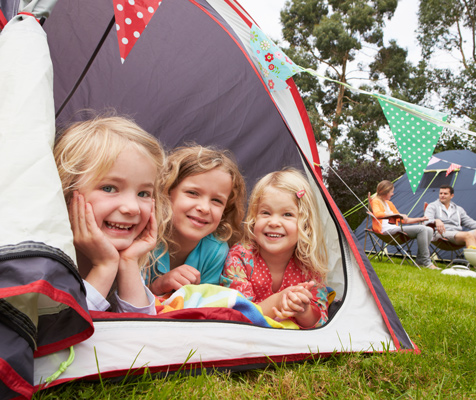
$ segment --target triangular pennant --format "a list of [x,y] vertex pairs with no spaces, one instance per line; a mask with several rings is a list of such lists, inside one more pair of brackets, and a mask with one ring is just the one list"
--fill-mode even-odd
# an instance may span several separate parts
[[6,25],[7,23],[7,21],[1,9],[0,10],[0,30],[1,32]]
[[[401,109],[395,105],[387,103],[384,99],[378,99],[389,124],[392,132],[394,136],[403,162],[405,167],[412,191],[414,194],[422,178],[424,170],[432,156],[435,146],[439,139],[443,128],[435,124],[426,121]],[[392,102],[402,103],[403,106],[445,120],[446,115],[392,98]]]
[[452,171],[453,173],[453,171],[458,169],[458,171],[461,167],[462,166],[454,163],[451,163],[451,164],[448,168],[446,172],[446,178]]
[[436,163],[440,161],[440,159],[434,156],[432,156],[427,165],[428,166],[429,166]]
[[117,34],[121,60],[123,63],[141,35],[157,9],[159,6],[162,0],[113,0]]
[[295,74],[302,71],[302,68],[297,65],[272,41],[253,23],[250,32],[250,45],[252,49],[252,53],[256,59],[262,76],[270,91],[275,91],[288,88],[286,80]]

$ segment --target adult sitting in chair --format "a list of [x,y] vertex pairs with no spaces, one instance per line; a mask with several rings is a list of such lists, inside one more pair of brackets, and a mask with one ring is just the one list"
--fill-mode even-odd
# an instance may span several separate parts
[[[428,217],[411,218],[404,214],[400,214],[394,205],[390,200],[394,193],[394,186],[392,182],[385,180],[378,184],[376,197],[372,201],[371,207],[374,215],[377,219],[373,218],[372,223],[373,230],[379,233],[392,235],[400,231],[404,232],[411,238],[416,238],[418,247],[416,262],[419,266],[431,269],[441,269],[433,265],[430,257],[429,244],[433,235],[433,231],[430,227],[422,225],[403,225],[404,224],[414,224],[426,221]],[[399,227],[399,219],[403,224]]]
[[[439,199],[429,204],[425,211],[425,216],[429,219],[426,223],[435,225],[435,232],[432,240],[435,241],[441,238],[444,238],[457,245],[476,246],[476,221],[469,217],[463,208],[450,201],[454,198],[454,188],[448,185],[441,185],[439,193]],[[470,231],[463,231],[463,227],[473,230]]]

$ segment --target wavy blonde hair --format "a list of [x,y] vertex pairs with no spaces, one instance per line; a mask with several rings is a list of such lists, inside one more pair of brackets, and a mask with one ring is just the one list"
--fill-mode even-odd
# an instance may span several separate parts
[[[182,182],[187,177],[204,173],[217,168],[229,174],[232,180],[232,189],[225,206],[222,218],[214,234],[219,239],[223,241],[227,241],[230,246],[237,242],[243,234],[242,223],[244,215],[246,196],[246,188],[244,180],[232,155],[229,151],[224,151],[209,147],[205,147],[196,145],[175,148],[168,156],[168,167],[165,174],[164,185],[164,191],[167,196],[170,196],[170,192]],[[169,221],[166,236],[170,247],[177,247],[172,238],[173,230],[172,221]]]
[[[165,227],[170,219],[171,215],[167,200],[163,195],[162,186],[162,176],[167,162],[163,148],[155,138],[146,132],[130,119],[113,115],[114,116],[98,116],[86,121],[74,123],[61,133],[54,147],[54,155],[62,185],[65,198],[68,205],[71,201],[74,191],[93,181],[100,180],[112,167],[120,153],[127,147],[131,146],[139,151],[147,158],[152,161],[156,168],[156,178],[154,184],[153,197],[155,201],[155,211],[158,227],[158,243],[167,249],[167,244],[164,237]],[[140,262],[145,263],[147,256]]]
[[376,194],[379,198],[380,197],[384,196],[391,192],[394,188],[394,184],[391,182],[387,180],[383,180],[377,185]]
[[[319,211],[317,201],[309,183],[305,177],[297,170],[293,168],[287,168],[280,171],[273,172],[268,174],[259,180],[253,189],[248,204],[248,211],[245,220],[244,236],[243,242],[252,246],[259,252],[259,246],[253,234],[260,203],[261,200],[269,188],[274,188],[278,190],[291,195],[298,209],[297,223],[298,229],[298,239],[294,254],[303,270],[311,275],[319,275],[324,282],[328,272],[328,255],[326,246],[323,235],[323,230],[321,222],[319,219]],[[297,193],[303,190],[305,191],[304,195],[299,199]]]

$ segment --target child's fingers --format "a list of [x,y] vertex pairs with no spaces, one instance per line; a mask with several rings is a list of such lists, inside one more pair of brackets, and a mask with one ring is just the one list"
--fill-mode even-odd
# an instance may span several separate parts
[[170,273],[172,279],[181,284],[181,286],[188,284],[195,284],[195,285],[200,283],[200,273],[198,270],[191,266],[184,264],[172,270]]
[[303,312],[304,310],[303,305],[302,307],[303,302],[301,300],[300,296],[298,296],[298,294],[291,292],[290,291],[287,295],[288,302],[287,303],[287,307],[291,310],[295,312]]
[[77,225],[77,192],[75,191],[68,207],[68,213],[71,226],[73,232],[73,234],[76,229]]
[[295,286],[297,287],[293,287],[293,289],[288,292],[288,294],[291,293],[296,294],[294,295],[300,294],[310,299],[312,298],[312,294],[309,290],[305,288],[300,286]]
[[191,266],[185,264],[180,267],[181,268],[181,272],[184,274],[191,284],[195,284],[196,285],[200,284],[200,272],[195,268]]
[[96,222],[92,206],[90,203],[85,203],[85,213],[84,211],[85,217],[85,226],[88,232],[92,233],[96,235],[101,233],[100,229]]
[[290,311],[279,310],[275,307],[272,308],[272,309],[276,317],[283,320],[289,318],[294,317],[296,314],[294,312]]
[[301,312],[299,305],[295,305],[293,302],[292,297],[289,295],[293,293],[291,292],[286,292],[288,293],[284,294],[281,300],[281,311],[284,312]]
[[310,290],[316,285],[315,281],[311,281],[307,282],[303,282],[298,284],[297,286],[300,287],[304,288],[308,290]]
[[77,215],[76,219],[77,218],[76,222],[77,222],[78,233],[84,237],[88,236],[89,231],[88,224],[87,209],[87,205],[85,201],[84,196],[78,193],[77,198],[77,209],[76,207]]
[[85,208],[84,197],[75,190],[73,197],[71,211],[72,209],[71,216],[71,222],[73,233],[75,238],[84,237],[87,235],[86,219],[85,214]]
[[153,201],[151,207],[151,213],[148,222],[143,230],[135,240],[136,243],[142,241],[148,244],[140,251],[144,254],[154,249],[156,244],[158,227],[157,221],[155,215],[155,201]]
[[156,217],[155,212],[155,200],[153,200],[152,203],[152,207],[151,214],[149,222],[150,226],[150,233],[153,238],[156,239],[157,235],[158,226]]

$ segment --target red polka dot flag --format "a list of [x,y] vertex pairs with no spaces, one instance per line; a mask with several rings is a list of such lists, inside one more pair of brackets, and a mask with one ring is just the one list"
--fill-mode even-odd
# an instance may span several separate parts
[[121,60],[123,63],[141,35],[157,9],[159,6],[162,0],[113,0],[117,34]]

